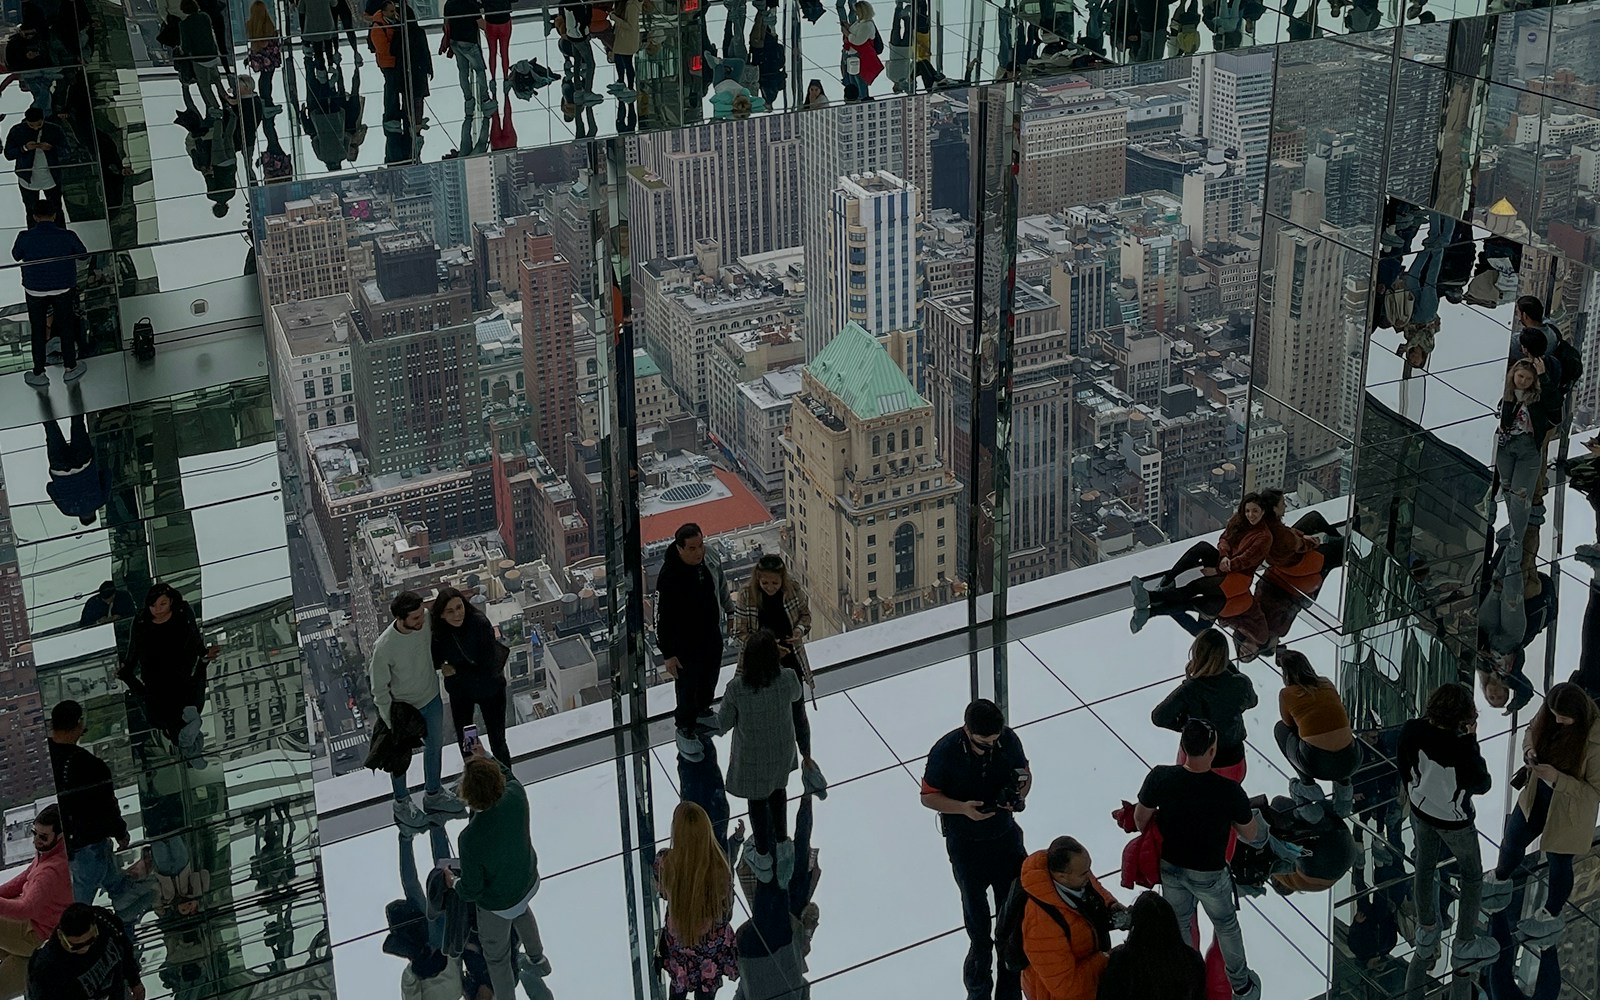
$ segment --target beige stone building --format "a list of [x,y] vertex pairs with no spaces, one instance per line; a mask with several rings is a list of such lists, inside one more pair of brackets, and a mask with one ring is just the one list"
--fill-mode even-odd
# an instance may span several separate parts
[[932,407],[916,390],[881,343],[857,324],[847,324],[803,371],[800,394],[794,398],[787,441],[786,507],[792,530],[787,539],[790,564],[809,591],[817,636],[942,604],[961,590],[955,580],[956,496],[961,487],[936,455]]

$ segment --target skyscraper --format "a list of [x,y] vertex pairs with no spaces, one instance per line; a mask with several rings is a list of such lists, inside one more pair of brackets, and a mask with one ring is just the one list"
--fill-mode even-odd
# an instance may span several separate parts
[[552,235],[532,233],[527,235],[526,254],[520,265],[523,360],[527,400],[533,411],[533,427],[536,441],[555,469],[564,475],[567,455],[566,435],[576,430],[576,380],[570,266],[565,257],[555,251]]
[[790,565],[811,594],[816,636],[922,609],[949,598],[954,577],[955,499],[961,488],[934,451],[933,407],[920,396],[878,340],[854,323],[846,325],[803,371],[800,394],[793,399],[787,453],[786,503],[792,527]]
[[348,229],[338,196],[330,192],[286,202],[284,214],[266,217],[258,265],[267,301],[275,303],[325,297],[350,291],[348,260]]
[[1254,186],[1265,180],[1272,114],[1274,54],[1270,52],[1221,52],[1195,57],[1190,63],[1190,101],[1184,117],[1184,133],[1205,138],[1220,146],[1239,150],[1245,160],[1247,182]]
[[832,192],[828,209],[829,267],[820,274],[827,312],[836,328],[854,321],[875,335],[916,327],[920,303],[920,192],[887,170],[841,178]]
[[[817,209],[831,204],[831,194],[842,178],[877,170],[887,170],[919,192],[918,213],[925,218],[930,156],[929,101],[933,99],[916,95],[904,101],[855,103],[823,109],[799,116],[800,205],[809,207],[800,220],[806,275],[826,274],[830,264],[829,213]],[[805,333],[808,358],[814,358],[838,330],[824,297],[814,289],[807,296]]]
[[1126,176],[1127,108],[1083,80],[1077,79],[1048,88],[1027,87],[1028,105],[1023,112],[1021,130],[1020,216],[1056,212],[1066,207],[1119,197],[1123,194]]

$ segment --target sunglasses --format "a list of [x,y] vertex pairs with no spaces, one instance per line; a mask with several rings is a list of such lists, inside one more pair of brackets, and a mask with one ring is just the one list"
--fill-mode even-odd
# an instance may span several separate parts
[[74,953],[84,953],[94,944],[98,936],[98,928],[92,925],[90,929],[82,940],[75,943],[62,930],[57,932],[58,938],[62,946],[68,951]]

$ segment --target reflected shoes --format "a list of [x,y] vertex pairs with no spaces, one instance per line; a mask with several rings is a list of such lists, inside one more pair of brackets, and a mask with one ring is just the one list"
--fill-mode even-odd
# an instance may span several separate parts
[[1248,982],[1244,989],[1234,988],[1233,993],[1235,1000],[1261,1000],[1262,994],[1262,986],[1258,975],[1252,971],[1248,973]]
[[775,845],[776,862],[775,862],[776,874],[779,886],[787,888],[792,880],[795,862],[795,846],[792,840],[782,840]]
[[1574,551],[1575,557],[1593,570],[1600,570],[1600,546],[1593,544],[1586,543],[1578,545]]
[[1415,941],[1415,950],[1417,957],[1429,960],[1436,958],[1439,952],[1441,933],[1439,924],[1427,925],[1418,924],[1416,928]]
[[1541,951],[1554,946],[1560,942],[1566,923],[1562,917],[1550,914],[1542,909],[1535,914],[1522,919],[1516,929],[1516,938],[1526,946]]
[[1452,967],[1455,972],[1466,972],[1493,961],[1499,955],[1500,949],[1499,942],[1485,934],[1464,940],[1457,937],[1452,947]]
[[809,765],[802,764],[802,781],[805,794],[815,795],[819,799],[826,800],[828,792],[828,783],[820,769],[813,760]]
[[393,809],[395,823],[398,829],[404,834],[414,835],[427,829],[430,824],[427,815],[420,811],[409,796],[404,799],[395,801]]
[[744,862],[754,874],[758,882],[765,883],[771,883],[774,877],[775,869],[774,857],[770,854],[764,854],[754,849],[753,842],[747,843],[743,857]]
[[1335,781],[1333,785],[1332,807],[1335,815],[1342,819],[1346,819],[1350,817],[1353,811],[1353,784],[1349,781]]
[[703,743],[697,736],[682,729],[678,729],[674,731],[678,755],[684,760],[691,763],[697,763],[705,759],[705,749]]
[[24,381],[29,385],[36,388],[45,388],[49,386],[50,382],[49,375],[45,372],[34,372],[30,371],[24,374]]
[[1297,778],[1290,781],[1290,794],[1297,805],[1312,804],[1323,804],[1326,800],[1326,795],[1318,783],[1305,781]]
[[1130,582],[1134,605],[1132,616],[1130,622],[1130,632],[1137,635],[1147,623],[1150,616],[1150,598],[1143,581],[1140,577],[1134,576]]
[[443,789],[426,793],[423,800],[423,811],[432,819],[442,818],[447,819],[465,815],[466,811],[465,805],[455,794]]
[[1491,871],[1485,873],[1482,884],[1480,905],[1483,912],[1489,914],[1497,913],[1505,908],[1511,900],[1514,886],[1510,879],[1501,880]]

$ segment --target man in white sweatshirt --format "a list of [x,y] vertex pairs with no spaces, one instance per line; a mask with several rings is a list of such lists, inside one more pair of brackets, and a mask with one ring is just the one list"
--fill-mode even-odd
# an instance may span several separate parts
[[370,682],[378,715],[392,727],[391,708],[398,701],[418,709],[426,724],[424,751],[425,794],[421,811],[413,804],[406,774],[393,777],[395,823],[401,830],[416,833],[426,828],[432,820],[439,822],[465,814],[465,806],[454,794],[443,789],[441,782],[442,745],[444,737],[443,704],[431,649],[432,629],[420,595],[406,590],[391,601],[392,622],[375,642],[369,667]]

